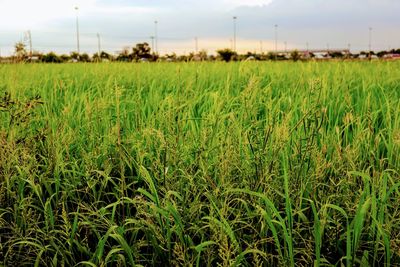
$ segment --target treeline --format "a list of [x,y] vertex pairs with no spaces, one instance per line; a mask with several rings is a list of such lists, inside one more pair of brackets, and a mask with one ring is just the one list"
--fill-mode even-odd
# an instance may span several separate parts
[[218,50],[216,55],[209,54],[204,50],[196,53],[192,52],[186,55],[167,54],[162,56],[152,51],[148,43],[137,43],[133,48],[127,47],[115,55],[103,51],[91,55],[84,53],[71,52],[69,55],[65,54],[59,55],[54,52],[42,53],[35,51],[29,53],[23,43],[17,43],[15,46],[15,52],[13,56],[4,58],[0,58],[0,62],[32,62],[55,63],[80,62],[108,62],[112,61],[127,62],[160,62],[158,61],[173,62],[206,61],[258,61],[291,60],[296,61],[300,60],[321,59],[355,59],[392,58],[400,58],[400,49],[393,49],[389,51],[372,52],[362,52],[355,54],[344,51],[328,51],[325,53],[313,54],[312,52],[295,50],[293,51],[274,53],[275,52],[262,53],[248,52],[244,54],[240,54],[229,48]]

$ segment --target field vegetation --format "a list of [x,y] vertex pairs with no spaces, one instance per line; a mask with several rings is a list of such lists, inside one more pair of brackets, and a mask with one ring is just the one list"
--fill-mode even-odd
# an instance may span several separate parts
[[259,62],[205,63],[103,64],[30,64],[0,65],[0,265],[11,266],[311,266],[400,266],[400,62]]

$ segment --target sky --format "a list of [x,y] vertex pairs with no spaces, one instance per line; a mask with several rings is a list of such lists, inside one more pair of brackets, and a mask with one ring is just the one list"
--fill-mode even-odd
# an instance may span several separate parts
[[[400,48],[400,0],[394,0],[34,0],[0,0],[0,47],[2,56],[13,53],[13,45],[20,40],[28,44],[25,32],[30,30],[32,38],[33,50],[44,52],[54,51],[58,53],[67,53],[77,50],[76,29],[76,15],[79,19],[80,41],[80,52],[95,53],[98,49],[97,32],[100,36],[101,49],[113,53],[140,42],[152,43],[150,36],[155,36],[155,22],[157,19],[158,49],[161,54],[174,52],[178,54],[188,53],[195,50],[195,38],[197,37],[199,50],[204,49],[211,53],[218,49],[233,47],[233,16],[237,16],[236,25],[236,47],[239,52],[253,51],[264,52],[274,50],[275,36],[275,24],[277,30],[278,50],[291,49],[306,49],[308,44],[309,49],[336,48],[346,48],[350,45],[352,51],[368,50],[369,42],[369,28],[371,27],[371,43],[373,50],[382,50],[392,48]],[[78,11],[73,7],[79,7]]]

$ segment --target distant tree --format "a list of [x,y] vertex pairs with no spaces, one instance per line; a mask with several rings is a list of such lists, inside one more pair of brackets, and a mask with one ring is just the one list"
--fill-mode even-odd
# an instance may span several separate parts
[[148,60],[152,59],[151,50],[151,49],[148,43],[146,42],[142,43],[138,43],[132,50],[132,59],[136,61],[140,60],[141,59],[148,59]]
[[213,55],[208,55],[207,58],[208,61],[216,61],[217,59],[217,57]]
[[60,56],[60,59],[64,62],[68,62],[71,58],[69,55],[63,54]]
[[390,53],[387,51],[379,51],[377,54],[378,57],[381,58]]
[[295,50],[290,53],[290,57],[293,61],[297,61],[301,59],[301,54],[296,50]]
[[201,51],[197,53],[191,52],[188,56],[188,61],[203,61],[207,60],[207,51],[205,50],[201,50]]
[[86,53],[84,53],[79,56],[79,61],[84,62],[89,62],[91,61],[90,56]]
[[109,61],[113,60],[112,59],[112,55],[111,55],[104,51],[103,50],[100,54],[100,55],[97,53],[93,54],[92,59],[94,62],[98,62],[106,60]]
[[228,48],[225,49],[217,50],[217,52],[219,56],[223,61],[228,62],[235,59],[234,58],[237,56],[237,53],[234,51]]
[[190,61],[190,54],[189,56],[187,55],[181,55],[177,57],[177,61],[182,62],[186,62]]
[[42,56],[41,61],[47,63],[61,63],[63,62],[62,58],[57,55],[53,52],[49,52],[49,53]]
[[166,60],[172,62],[177,61],[178,59],[177,55],[175,54],[177,53],[170,53],[172,54],[167,54],[166,56]]
[[202,50],[197,54],[202,61],[207,60],[208,57],[207,52],[206,50]]
[[104,51],[103,50],[100,54],[100,57],[103,59],[110,60],[110,62],[113,58],[114,57],[110,54]]
[[118,55],[116,59],[117,61],[121,61],[125,62],[132,61],[132,54],[131,56],[129,47],[124,47],[123,49]]
[[191,52],[186,56],[188,61],[198,61],[195,53],[193,52]]
[[70,57],[70,58],[74,60],[79,61],[79,57],[80,55],[76,52],[71,52]]
[[100,53],[94,53],[92,57],[94,63],[95,62],[101,62],[101,58],[99,54]]
[[329,53],[332,58],[343,58],[344,56],[342,52],[331,52]]
[[268,52],[266,56],[266,59],[269,60],[276,60],[276,56],[275,53],[271,52]]
[[27,55],[26,47],[24,43],[20,42],[18,42],[14,45],[15,51],[15,55],[17,59],[17,61],[21,61],[25,59],[26,59]]

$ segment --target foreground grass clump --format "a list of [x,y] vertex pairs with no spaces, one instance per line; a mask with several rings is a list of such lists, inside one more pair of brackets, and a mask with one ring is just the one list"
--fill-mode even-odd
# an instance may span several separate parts
[[8,65],[0,68],[0,263],[9,266],[33,265],[40,266],[113,266],[135,265],[152,266],[325,266],[329,265],[394,266],[400,263],[400,102],[400,63],[274,63],[134,64]]

